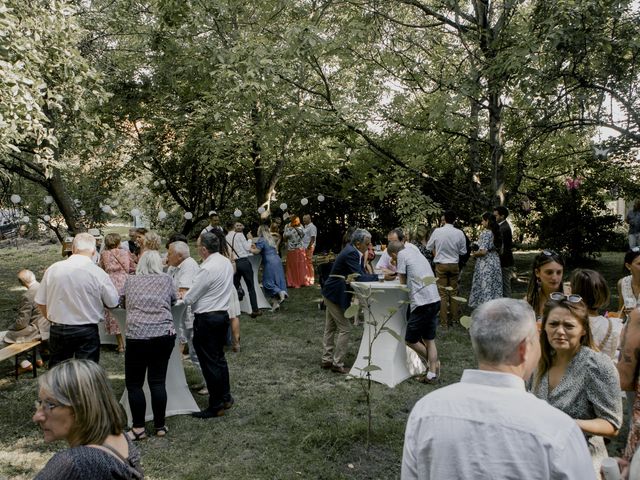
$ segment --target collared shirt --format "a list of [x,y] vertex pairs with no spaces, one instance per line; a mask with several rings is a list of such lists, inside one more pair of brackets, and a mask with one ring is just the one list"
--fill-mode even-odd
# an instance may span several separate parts
[[441,388],[427,395],[416,404],[409,417],[405,434],[401,480],[421,479],[455,480],[498,479],[546,480],[551,479],[594,480],[595,476],[585,438],[574,420],[526,391],[524,381],[513,374],[476,370],[465,370],[460,383]]
[[460,256],[466,254],[467,250],[466,245],[466,241],[463,232],[450,224],[447,224],[434,230],[427,244],[427,249],[432,250],[435,248],[436,253],[434,259],[434,263],[451,264],[458,264]]
[[[385,249],[385,251],[383,251],[379,260],[376,265],[375,269],[386,269],[396,273],[398,267],[392,263],[391,264],[392,259]],[[404,246],[407,249],[412,249],[420,253],[417,247],[409,242],[405,242]]]
[[195,277],[193,285],[184,298],[184,303],[192,306],[192,310],[195,314],[217,311],[228,311],[233,287],[233,268],[229,259],[218,253],[214,253],[208,256],[206,260],[202,262],[200,270]]
[[46,305],[49,321],[60,324],[75,325],[97,324],[100,320],[104,319],[104,307],[113,308],[119,304],[119,295],[111,280],[106,272],[93,263],[91,259],[83,255],[75,254],[66,259],[55,263],[46,270],[35,298],[37,304]]
[[167,270],[167,274],[172,278],[177,289],[190,289],[193,285],[195,277],[201,268],[196,261],[191,257],[187,257],[177,266],[170,266]]
[[127,278],[124,288],[124,293],[126,309],[127,326],[126,337],[132,339],[147,339],[169,335],[175,335],[171,306],[175,303],[177,296],[176,288],[170,276],[164,273],[158,274],[138,274]]
[[437,302],[440,298],[435,282],[426,287],[423,281],[424,277],[435,277],[429,263],[416,247],[412,248],[407,248],[409,244],[405,244],[405,248],[398,252],[397,261],[397,272],[407,276],[407,286],[409,287],[410,307],[412,311],[417,307]]
[[201,232],[201,235],[205,233],[211,233],[215,230],[220,231],[218,232],[223,233],[223,231],[222,227],[218,226],[216,226],[208,225],[208,226],[204,228]]
[[311,243],[311,239],[314,238],[314,247],[317,243],[317,228],[313,223],[309,223],[309,224],[303,227],[304,232],[304,236],[302,242],[304,248],[307,249]]
[[234,258],[247,258],[251,254],[250,247],[252,242],[251,242],[245,238],[244,233],[232,231],[226,235],[226,240],[228,243],[233,254]]

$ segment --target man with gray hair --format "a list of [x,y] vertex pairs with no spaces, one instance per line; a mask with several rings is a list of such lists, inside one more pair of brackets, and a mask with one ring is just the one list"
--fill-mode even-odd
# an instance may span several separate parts
[[116,308],[119,303],[119,295],[108,274],[91,260],[96,251],[96,239],[88,233],[79,233],[74,239],[72,245],[72,254],[68,259],[54,263],[46,271],[35,297],[36,302],[43,316],[51,322],[50,333],[50,367],[69,358],[85,358],[98,362],[100,354],[100,343],[98,323],[104,320],[104,308]]
[[525,382],[531,375],[540,357],[540,343],[533,310],[523,301],[511,299],[496,299],[483,304],[473,312],[470,333],[473,350],[478,361],[478,369],[468,369],[463,372],[461,382],[436,390],[419,401],[412,410],[406,427],[401,476],[402,480],[449,479],[453,480],[501,478],[536,479],[562,479],[591,480],[596,478],[585,439],[575,420],[526,391]]
[[371,240],[371,234],[365,229],[356,229],[352,235],[350,243],[337,256],[329,276],[322,289],[322,293],[326,307],[326,316],[323,340],[323,352],[321,365],[322,369],[330,369],[334,372],[344,374],[349,373],[349,368],[345,367],[344,362],[348,349],[351,322],[343,315],[351,302],[352,292],[348,287],[349,276],[357,275],[357,281],[377,281],[378,277],[374,274],[367,274],[364,269],[363,256],[367,251]]

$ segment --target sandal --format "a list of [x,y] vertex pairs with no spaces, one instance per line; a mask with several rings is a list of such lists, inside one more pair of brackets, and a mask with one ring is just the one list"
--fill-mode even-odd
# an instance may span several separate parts
[[155,435],[158,437],[164,437],[167,435],[168,431],[168,427],[164,426],[163,427],[157,428],[155,428]]
[[144,428],[141,432],[136,432],[133,428],[126,433],[127,438],[132,441],[136,442],[147,439],[146,431]]

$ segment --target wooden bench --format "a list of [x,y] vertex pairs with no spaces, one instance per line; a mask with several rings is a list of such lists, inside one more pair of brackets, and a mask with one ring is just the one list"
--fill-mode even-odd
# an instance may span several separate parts
[[33,378],[37,377],[36,347],[42,343],[39,339],[37,341],[21,343],[15,343],[1,349],[0,352],[0,362],[15,357],[15,376],[18,380],[19,370],[19,365],[18,356],[19,354],[31,351],[31,361],[33,369]]

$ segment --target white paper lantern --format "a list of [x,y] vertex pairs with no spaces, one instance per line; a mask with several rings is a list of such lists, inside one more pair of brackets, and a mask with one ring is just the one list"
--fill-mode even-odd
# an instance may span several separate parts
[[77,206],[75,207],[79,207],[81,205],[81,201],[80,200],[76,198],[75,200],[74,198],[74,204]]
[[302,198],[301,200],[301,204],[304,206],[306,206],[308,203],[309,202],[307,198]]
[[12,195],[11,195],[10,199],[12,203],[17,204],[21,202],[21,198],[19,195],[15,194],[14,194]]
[[167,214],[164,210],[160,210],[158,213],[158,218],[161,222],[162,221],[167,218]]
[[104,213],[108,213],[107,214],[111,212],[111,207],[108,205],[103,205],[101,209]]
[[187,212],[184,214],[184,218],[187,220],[191,220],[193,218],[193,214],[191,212]]
[[288,207],[286,203],[281,203],[280,205],[280,209],[284,211],[286,211]]
[[141,211],[139,209],[135,208],[131,210],[130,213],[132,217],[139,217],[141,215]]
[[163,185],[167,184],[166,183],[166,180],[163,179],[159,182]]
[[21,222],[26,224],[30,222],[30,220],[29,216],[25,216],[21,218]]
[[51,196],[45,196],[44,199],[45,204],[49,204],[53,203],[53,197]]
[[265,212],[265,208],[261,206],[262,207],[259,207],[257,211],[258,211],[259,214],[263,214]]
[[157,180],[153,182],[153,185],[156,187],[158,187],[160,184],[161,183]]
[[324,202],[325,198],[324,196],[325,195],[319,194],[317,198],[319,202]]
[[234,214],[235,217],[238,218],[242,216],[242,211],[239,209],[235,209]]
[[51,218],[49,215],[45,215],[44,214],[43,219],[45,222],[49,222]]
[[83,210],[80,210],[80,216],[85,216],[86,214],[87,213]]

